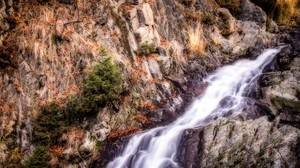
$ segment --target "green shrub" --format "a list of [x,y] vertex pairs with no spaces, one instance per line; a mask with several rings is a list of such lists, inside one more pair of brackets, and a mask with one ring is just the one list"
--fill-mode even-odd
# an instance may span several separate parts
[[63,112],[63,110],[54,103],[52,103],[48,105],[43,107],[41,112],[37,119],[34,122],[33,138],[35,143],[48,146],[48,145],[52,144],[57,143],[59,139],[62,134],[66,129],[66,125],[65,118]]
[[103,145],[103,141],[101,141],[97,140],[96,143],[96,147],[99,151],[101,149]]
[[98,106],[93,102],[89,101],[89,99],[88,99],[83,96],[79,97],[71,97],[67,104],[67,113],[68,122],[70,125],[73,124],[77,124],[82,122],[85,117],[92,116],[97,112],[97,108]]
[[34,153],[31,158],[30,158],[26,161],[25,162],[24,167],[27,168],[45,168],[50,167],[49,163],[48,163],[50,160],[50,155],[48,153],[48,148],[47,148],[43,146],[39,146],[35,149]]
[[117,66],[112,63],[111,59],[107,57],[107,52],[103,49],[100,50],[100,55],[104,57],[104,59],[102,62],[97,64],[92,67],[90,72],[88,72],[87,77],[82,86],[83,90],[81,97],[72,97],[68,102],[67,107],[67,111],[69,123],[77,123],[82,121],[86,117],[93,116],[93,114],[97,113],[98,108],[105,106],[106,104],[110,102],[118,99],[122,91],[122,81],[123,77],[122,76],[121,71]]
[[148,55],[152,53],[155,53],[156,51],[156,49],[155,44],[151,43],[150,44],[147,40],[146,42],[142,43],[139,47],[136,52],[138,55]]
[[113,64],[110,58],[106,58],[104,61],[99,64],[96,64],[88,74],[86,79],[83,85],[83,96],[82,101],[92,105],[93,108],[97,108],[104,105],[108,102],[118,99],[122,91],[122,77],[120,69],[117,66]]

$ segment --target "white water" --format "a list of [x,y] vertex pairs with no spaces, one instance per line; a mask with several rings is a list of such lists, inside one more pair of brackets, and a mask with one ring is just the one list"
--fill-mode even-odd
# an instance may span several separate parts
[[[116,158],[107,165],[107,168],[157,168],[170,167],[174,168],[179,167],[175,160],[177,150],[181,135],[185,129],[194,128],[204,124],[204,120],[213,117],[223,116],[230,111],[231,115],[235,115],[243,110],[243,96],[245,89],[252,83],[257,81],[257,77],[262,71],[265,66],[271,62],[274,57],[281,49],[268,49],[255,60],[241,60],[232,65],[225,66],[206,78],[205,80],[208,84],[207,88],[199,98],[195,100],[185,114],[172,123],[166,126],[154,128],[145,132],[136,135],[131,138],[122,154]],[[227,101],[220,106],[220,102],[225,100]]]

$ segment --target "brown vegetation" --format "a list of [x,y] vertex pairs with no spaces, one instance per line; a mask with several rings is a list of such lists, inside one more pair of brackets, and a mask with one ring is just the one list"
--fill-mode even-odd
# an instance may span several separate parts
[[300,1],[298,0],[250,0],[259,6],[265,11],[268,16],[268,19],[273,19],[278,23],[282,25],[293,26],[299,26],[300,24]]
[[203,30],[202,26],[198,23],[196,27],[189,27],[188,29],[188,33],[189,45],[189,49],[192,53],[201,54],[199,55],[204,55],[205,53],[206,44],[204,39]]
[[141,131],[141,128],[127,126],[127,128],[120,130],[116,130],[109,133],[111,134],[109,134],[107,139],[113,139],[124,136],[137,132]]

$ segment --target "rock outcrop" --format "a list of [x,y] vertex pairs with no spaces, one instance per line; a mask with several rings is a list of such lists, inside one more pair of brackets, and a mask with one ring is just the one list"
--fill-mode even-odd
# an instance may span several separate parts
[[[256,98],[260,107],[265,107],[261,110],[269,112],[272,117],[254,115],[252,109],[247,109],[238,117],[220,118],[201,128],[186,130],[181,141],[181,149],[177,157],[183,167],[296,167],[300,166],[299,158],[300,138],[299,111],[300,107],[299,96],[299,61],[300,55],[298,47],[293,47],[296,45],[289,45],[280,53],[270,68],[274,72],[267,72],[262,75],[259,82],[261,94],[251,98]],[[287,42],[296,42],[299,37],[299,33],[292,31],[291,34],[295,35],[288,39]],[[260,113],[260,115],[267,115],[268,113]]]
[[[54,102],[61,110],[68,124],[57,143],[49,145],[49,152],[51,156],[50,165],[60,167],[76,166],[87,167],[97,157],[103,141],[136,132],[156,125],[170,122],[181,114],[186,104],[203,91],[204,85],[201,80],[209,72],[224,64],[229,63],[241,57],[249,57],[254,48],[262,48],[273,46],[282,41],[280,34],[274,34],[266,31],[267,21],[265,12],[248,0],[235,0],[236,4],[225,5],[219,0],[148,0],[103,0],[99,1],[93,0],[78,1],[70,0],[1,0],[0,5],[0,146],[0,167],[19,167],[29,158],[37,145],[34,141],[35,122],[37,117],[41,115],[42,108]],[[81,118],[79,123],[70,121],[70,113],[79,102],[71,102],[74,98],[82,96],[83,92],[82,83],[87,80],[87,75],[95,64],[100,63],[108,56],[121,69],[123,78],[122,87],[122,92],[116,100],[108,102],[97,109],[95,113]],[[276,102],[272,107],[278,111],[289,109],[296,109],[298,100],[291,104],[281,103],[281,97],[275,94],[275,89],[266,88],[274,93],[266,94],[270,104]],[[299,96],[296,88],[287,88],[286,82],[300,80],[297,74],[287,72],[287,76],[275,86],[278,91],[284,88],[292,92],[293,96]]]
[[269,122],[266,117],[262,117],[255,120],[240,121],[227,119],[223,118],[213,122],[202,129],[194,130],[187,130],[183,136],[182,143],[182,149],[178,157],[184,167],[262,167],[298,167],[299,151],[298,153],[300,130],[296,128],[287,125],[280,127],[278,122]]

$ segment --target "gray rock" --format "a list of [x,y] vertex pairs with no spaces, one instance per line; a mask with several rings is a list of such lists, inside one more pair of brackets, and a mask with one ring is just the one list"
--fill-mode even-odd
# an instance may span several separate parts
[[300,136],[300,130],[290,126],[285,126],[278,128],[276,122],[269,122],[265,116],[256,120],[239,121],[224,119],[219,119],[206,126],[202,129],[188,130],[184,133],[184,137],[181,142],[183,150],[179,155],[179,158],[184,158],[185,162],[181,163],[183,167],[262,167],[297,167],[297,163],[295,159],[298,156],[296,152],[298,140]]
[[264,90],[265,98],[267,99],[274,109],[275,113],[278,113],[279,111],[284,112],[294,112],[299,114],[300,112],[300,106],[299,95],[298,95],[300,91],[300,81],[299,79],[300,73],[298,65],[300,61],[299,62],[300,59],[295,59],[293,62],[292,67],[293,71],[278,72],[267,74],[264,77],[267,82],[269,86]]
[[153,11],[152,10],[149,4],[150,3],[144,3],[143,5],[143,9],[142,9],[145,20],[145,24],[148,26],[150,26],[154,25]]
[[249,0],[242,0],[241,3],[241,14],[237,18],[243,21],[252,21],[256,23],[263,29],[267,28],[266,27],[266,24],[267,16],[265,12],[259,7],[254,4]]
[[149,69],[151,74],[153,78],[158,79],[162,79],[163,77],[163,76],[161,72],[160,67],[158,63],[155,59],[149,58],[148,61]]
[[158,62],[161,70],[164,75],[169,75],[171,70],[171,62],[170,57],[160,56]]
[[146,22],[146,21],[143,10],[138,9],[137,12],[138,19],[139,21],[139,25],[144,26]]
[[128,3],[135,5],[141,4],[143,1],[144,0],[127,0]]

